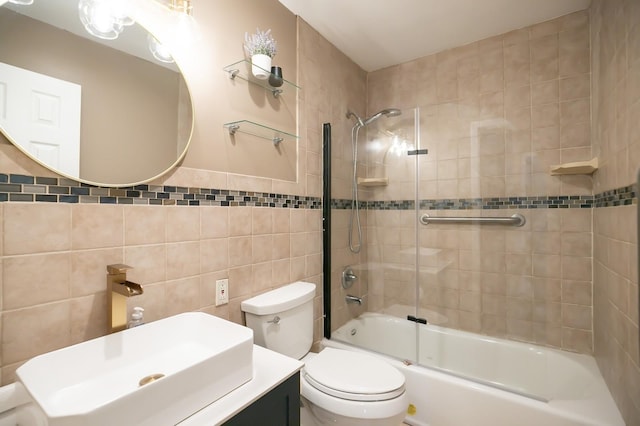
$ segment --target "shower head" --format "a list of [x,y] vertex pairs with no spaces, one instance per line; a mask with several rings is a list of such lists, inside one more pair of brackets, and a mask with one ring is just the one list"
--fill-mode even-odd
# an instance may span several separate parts
[[355,113],[350,110],[349,109],[346,115],[347,118],[352,118],[353,116],[356,120],[357,126],[358,124],[361,128],[362,127],[365,125],[360,117]]
[[372,116],[364,120],[364,121],[363,125],[367,125],[376,120],[382,116],[393,117],[397,116],[401,114],[401,110],[400,110],[396,108],[391,108],[387,109],[384,109],[380,111]]

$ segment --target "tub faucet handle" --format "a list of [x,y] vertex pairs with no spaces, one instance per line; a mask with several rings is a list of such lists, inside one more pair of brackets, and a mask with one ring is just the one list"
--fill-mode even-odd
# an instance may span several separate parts
[[353,270],[350,266],[346,266],[342,273],[342,285],[344,289],[346,289],[350,288],[357,279],[357,275],[353,272]]

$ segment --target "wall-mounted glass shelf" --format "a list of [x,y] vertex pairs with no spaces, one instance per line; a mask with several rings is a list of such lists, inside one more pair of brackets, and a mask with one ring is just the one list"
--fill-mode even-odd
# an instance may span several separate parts
[[[241,79],[257,85],[272,93],[274,97],[278,97],[286,89],[300,89],[300,87],[290,81],[283,79],[283,83],[282,86],[278,87],[271,86],[267,80],[261,80],[252,75],[251,71],[252,65],[251,61],[246,60],[242,60],[226,66],[222,69],[227,72],[230,79],[240,78]],[[270,70],[264,70],[269,73],[270,73]]]
[[238,132],[252,135],[254,136],[272,141],[276,147],[281,141],[290,140],[296,141],[299,137],[299,136],[270,127],[247,120],[240,120],[232,122],[226,123],[223,125],[228,130],[230,135],[234,135]]

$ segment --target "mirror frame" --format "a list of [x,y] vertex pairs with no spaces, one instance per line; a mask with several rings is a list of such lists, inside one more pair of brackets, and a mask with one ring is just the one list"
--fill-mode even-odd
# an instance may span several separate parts
[[[97,182],[89,179],[84,179],[79,176],[71,176],[58,170],[36,158],[30,153],[20,144],[0,125],[0,132],[15,148],[37,164],[54,173],[59,176],[73,180],[82,183],[98,187],[117,188],[126,188],[150,182],[160,178],[176,168],[184,159],[192,142],[195,129],[195,106],[193,100],[192,91],[189,83],[178,61],[174,57],[175,65],[183,80],[190,102],[191,119],[189,124],[190,128],[183,151],[177,157],[175,161],[166,168],[153,176],[132,182],[114,183]],[[148,26],[143,23],[144,19],[137,19],[139,16],[134,16],[137,25],[144,29],[149,34],[160,39],[156,34],[149,30]],[[9,1],[7,0],[0,0],[0,9]],[[143,16],[140,9],[134,9],[137,15]],[[95,42],[90,36],[86,38]],[[149,3],[149,0],[141,0],[141,1]]]

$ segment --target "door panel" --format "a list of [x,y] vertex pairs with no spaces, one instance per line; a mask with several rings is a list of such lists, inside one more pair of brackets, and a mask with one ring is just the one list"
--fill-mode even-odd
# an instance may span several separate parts
[[9,65],[0,63],[0,124],[9,134],[14,135],[15,141],[21,148],[46,164],[55,164],[56,169],[71,176],[77,176],[79,172],[81,100],[81,86],[62,80]]

